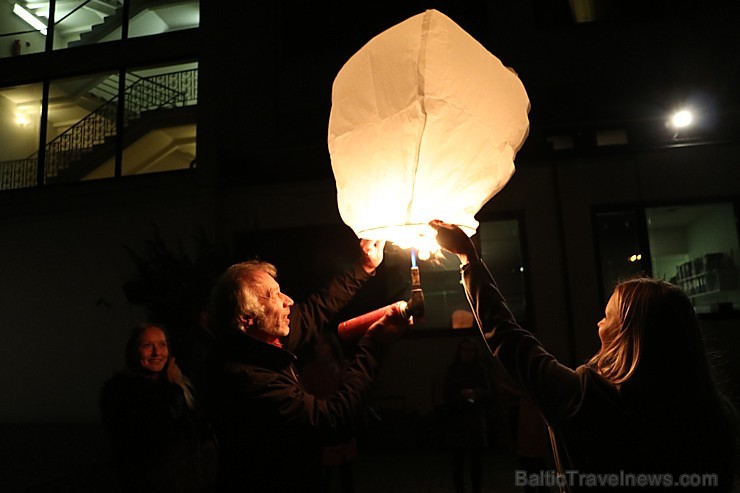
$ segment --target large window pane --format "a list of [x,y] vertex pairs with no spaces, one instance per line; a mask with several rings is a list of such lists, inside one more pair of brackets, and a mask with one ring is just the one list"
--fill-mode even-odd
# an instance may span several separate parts
[[727,311],[740,308],[740,296],[737,258],[740,247],[738,240],[737,221],[732,202],[706,204],[648,208],[646,214],[654,276],[678,284],[691,298],[698,313]]
[[[26,6],[27,2],[21,1],[12,2],[2,1],[0,5],[0,57],[8,57],[41,52],[45,50],[46,37],[44,28],[47,24],[46,19],[37,16],[37,11]],[[48,8],[42,9],[48,12]]]
[[[55,50],[112,41],[122,39],[124,20],[124,0],[56,0],[54,7],[54,35],[53,46]],[[0,3],[0,57],[19,55],[44,51],[46,44],[46,28],[49,24],[51,1],[14,0]],[[199,27],[199,0],[154,2],[147,0],[129,0],[128,37],[140,37]]]
[[602,302],[604,306],[611,295],[616,284],[631,277],[649,272],[649,259],[642,254],[643,248],[641,244],[642,210],[630,209],[626,210],[595,213],[594,224],[597,255],[601,266],[602,296]]
[[157,67],[150,67],[131,71],[127,75],[127,87],[125,96],[126,112],[122,174],[127,175],[187,169],[193,166],[196,154],[196,124],[198,68],[196,63]]
[[37,182],[37,162],[40,133],[40,119],[42,95],[42,84],[32,84],[0,89],[0,190],[30,187],[35,186]]
[[[457,257],[446,252],[438,257],[427,261],[418,261],[421,284],[425,299],[425,313],[420,328],[433,328],[437,329],[462,328],[472,327],[472,318],[462,285],[460,283],[459,261]],[[406,256],[405,263],[411,268],[410,250],[402,250],[402,255]],[[410,270],[408,281],[410,286]]]
[[54,49],[59,49],[92,44],[121,39],[122,29],[122,14],[123,0],[94,1],[86,0],[56,0],[55,14]]
[[[481,221],[478,230],[478,239],[482,256],[491,269],[503,294],[507,300],[510,308],[520,322],[527,324],[527,303],[524,276],[524,268],[519,220],[503,220]],[[475,327],[472,315],[460,281],[459,259],[455,256],[445,253],[443,258],[420,262],[421,283],[425,297],[426,312],[423,326],[433,328],[466,328]]]
[[114,176],[113,167],[109,166],[115,155],[115,146],[118,78],[116,73],[100,73],[83,77],[52,81],[50,86],[49,121],[47,128],[47,138],[45,168],[47,183],[78,181],[92,173],[97,173],[97,178]]
[[152,2],[148,0],[131,0],[131,5],[129,17],[129,37],[139,37],[199,27],[199,0],[172,2]]
[[481,222],[478,232],[480,239],[481,253],[495,277],[500,289],[512,312],[520,323],[526,324],[528,320],[528,310],[525,285],[525,268],[523,258],[520,231],[520,224],[517,219]]

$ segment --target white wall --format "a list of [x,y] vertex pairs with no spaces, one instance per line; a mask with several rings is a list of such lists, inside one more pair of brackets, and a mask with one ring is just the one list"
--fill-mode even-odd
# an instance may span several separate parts
[[[34,114],[23,112],[28,118],[29,124],[25,126],[19,125],[17,118],[19,111],[18,104],[3,95],[0,89],[0,161],[28,158],[38,150],[40,130],[40,123],[38,111]],[[41,84],[34,84],[26,87],[29,94],[38,93],[37,101],[41,101]]]
[[[0,36],[0,58],[11,56],[12,47],[15,40],[20,40],[22,45],[21,54],[36,53],[44,50],[45,44],[45,36],[37,31],[31,33],[12,35],[14,36]],[[0,35],[30,31],[34,29],[13,13],[14,2],[4,1],[0,3]],[[31,46],[26,46],[27,42]]]

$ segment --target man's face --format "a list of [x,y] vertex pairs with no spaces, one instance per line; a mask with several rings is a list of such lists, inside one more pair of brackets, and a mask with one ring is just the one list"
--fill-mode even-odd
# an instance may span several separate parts
[[289,333],[289,322],[290,308],[294,303],[292,299],[280,291],[280,286],[272,276],[265,272],[260,271],[255,274],[256,281],[255,290],[261,303],[265,309],[264,318],[256,320],[251,329],[253,336],[265,340],[271,340],[275,338],[287,336]]
[[140,335],[138,349],[141,367],[153,373],[157,373],[162,371],[168,360],[168,348],[166,339],[164,333],[158,327],[148,327]]

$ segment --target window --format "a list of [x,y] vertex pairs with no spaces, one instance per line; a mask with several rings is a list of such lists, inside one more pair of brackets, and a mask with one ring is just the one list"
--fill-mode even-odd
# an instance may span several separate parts
[[595,213],[594,220],[598,255],[605,303],[616,282],[640,274],[647,274],[677,284],[691,298],[697,313],[721,313],[740,309],[740,278],[737,266],[740,249],[735,209],[732,202],[711,203],[640,208]]
[[691,298],[697,313],[722,312],[740,308],[740,295],[737,263],[740,250],[735,212],[732,202],[647,208],[645,212],[647,220],[651,259],[655,276],[679,285]]
[[138,37],[163,33],[198,27],[199,23],[199,0],[171,2],[152,2],[148,0],[132,0],[129,16],[129,37]]
[[480,238],[481,254],[495,277],[497,283],[511,311],[519,322],[526,325],[529,318],[529,310],[526,293],[525,274],[525,263],[523,259],[523,242],[521,236],[519,219],[510,219],[481,222],[478,232]]
[[122,162],[122,175],[128,175],[187,169],[194,166],[196,154],[196,113],[198,98],[198,63],[141,68],[127,72],[125,97],[126,117],[124,124],[123,137],[124,148]]
[[[148,0],[66,0],[44,1],[14,0],[10,2],[0,2],[0,57],[23,55],[45,51],[51,10],[54,9],[53,49],[57,50],[120,40],[127,28],[129,38],[153,35],[198,27],[200,10],[199,0],[162,2],[152,2]],[[125,5],[128,4],[128,19],[124,19]]]
[[31,84],[0,89],[0,190],[33,187],[37,184],[38,152],[40,134],[40,114],[43,88],[41,84]]
[[[56,50],[122,39],[122,18],[121,14],[123,1],[115,0],[101,1],[79,0],[56,0],[54,20],[54,42],[52,47]],[[34,2],[37,17],[49,18],[49,2]]]
[[[485,220],[480,222],[476,238],[480,254],[496,279],[497,283],[511,310],[519,322],[526,324],[528,319],[528,306],[525,285],[525,268],[523,258],[519,219],[505,219],[503,220]],[[419,262],[422,289],[425,296],[425,309],[424,326],[431,328],[469,328],[475,326],[469,306],[460,282],[459,261],[456,256],[445,253],[443,258],[439,259]]]
[[648,249],[642,246],[641,236],[643,232],[642,218],[644,214],[642,210],[631,208],[602,212],[595,214],[594,221],[594,229],[596,240],[596,253],[600,264],[602,303],[605,306],[616,284],[621,281],[650,271],[649,256],[641,254]]
[[[75,78],[51,81],[49,93],[49,112],[45,153],[45,184],[78,181],[82,179],[93,170],[100,168],[102,163],[115,154],[115,141],[118,106],[117,101],[117,82],[118,78],[116,73],[98,73]],[[114,177],[113,168],[99,177]]]
[[32,18],[22,16],[33,15],[22,6],[23,2],[0,2],[0,57],[16,56],[41,52],[45,51],[46,36],[43,32],[46,24],[39,19],[35,19],[38,23],[34,26],[28,21]]
[[[198,63],[190,63],[151,67],[144,67],[126,72],[123,96],[125,115],[121,135],[119,139],[120,77],[118,72],[97,73],[73,78],[52,80],[49,86],[48,119],[44,152],[44,183],[48,184],[116,177],[116,166],[119,143],[122,150],[121,175],[128,175],[188,169],[194,166],[196,151],[196,112],[198,100]],[[0,89],[0,190],[35,186],[37,182],[40,120],[43,88],[42,83],[23,86]]]

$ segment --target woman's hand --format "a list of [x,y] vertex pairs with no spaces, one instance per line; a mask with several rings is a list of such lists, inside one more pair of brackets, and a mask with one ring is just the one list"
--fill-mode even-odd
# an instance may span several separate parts
[[440,220],[433,220],[428,224],[438,232],[436,238],[438,243],[442,248],[458,255],[462,264],[466,264],[472,259],[477,259],[478,257],[475,247],[470,239],[457,225],[446,223]]

